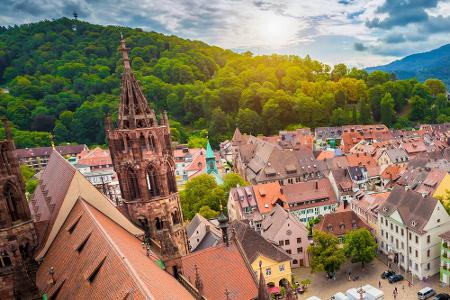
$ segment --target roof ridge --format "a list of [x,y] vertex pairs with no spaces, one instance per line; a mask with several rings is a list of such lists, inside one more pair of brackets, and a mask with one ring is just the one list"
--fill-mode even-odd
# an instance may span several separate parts
[[153,294],[149,290],[142,281],[137,273],[137,272],[125,257],[125,256],[117,245],[106,232],[106,231],[103,227],[98,221],[95,217],[90,209],[92,208],[97,210],[104,216],[109,219],[122,229],[126,231],[122,227],[100,211],[88,203],[84,199],[80,198],[76,201],[80,201],[87,211],[96,227],[100,230],[101,233],[106,239],[117,253],[121,259],[120,260],[124,265],[129,270],[137,285],[141,290],[142,293],[152,299],[154,298]]

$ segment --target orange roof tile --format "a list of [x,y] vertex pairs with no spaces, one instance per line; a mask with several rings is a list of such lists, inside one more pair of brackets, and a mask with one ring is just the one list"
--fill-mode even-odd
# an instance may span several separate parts
[[377,162],[376,161],[372,156],[365,153],[357,153],[355,154],[349,154],[345,157],[347,157],[348,164],[350,167],[361,166],[365,166],[366,168],[370,167],[377,166]]
[[[196,265],[203,284],[203,293],[206,298],[218,300],[224,299],[241,300],[247,300],[255,298],[258,294],[256,282],[249,268],[246,264],[235,242],[231,242],[229,246],[222,244],[199,251],[188,255],[182,258],[182,268],[184,276],[194,285],[196,276],[195,269]],[[225,293],[225,288],[229,291],[228,299]]]
[[[96,209],[80,198],[72,209],[49,249],[37,272],[36,282],[39,289],[49,293],[49,299],[58,292],[58,298],[65,299],[151,299],[194,299],[178,281],[159,267],[152,256],[148,257],[142,246],[141,241]],[[49,283],[51,276],[48,271],[51,266],[54,270],[55,289]],[[98,267],[98,272],[94,275]]]
[[394,180],[398,179],[405,169],[406,168],[400,165],[393,164],[388,166],[382,171],[381,176],[383,179]]
[[335,156],[335,152],[333,151],[322,151],[317,157],[316,159],[319,160],[331,159],[332,158]]
[[363,222],[355,212],[351,210],[344,210],[346,211],[336,212],[332,214],[328,214],[324,215],[320,222],[314,226],[314,229],[332,234],[339,237],[346,234],[352,230],[362,228],[371,229],[365,222]]
[[287,208],[287,200],[285,196],[281,192],[281,186],[277,181],[272,183],[261,184],[253,186],[253,188],[258,207],[260,213],[263,214],[271,212],[273,207],[277,204],[274,203],[278,200],[280,200],[285,203],[284,207]]

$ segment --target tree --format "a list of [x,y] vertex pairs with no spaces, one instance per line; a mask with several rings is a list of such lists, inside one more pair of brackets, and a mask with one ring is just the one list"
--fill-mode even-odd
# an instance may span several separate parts
[[180,196],[183,213],[185,219],[190,220],[199,212],[202,207],[206,206],[210,209],[204,208],[203,212],[205,213],[212,214],[211,209],[217,215],[220,209],[221,203],[223,202],[225,193],[222,187],[217,184],[213,176],[206,174],[202,174],[191,179],[187,182],[184,189],[180,192]]
[[411,98],[409,102],[410,102],[411,109],[410,112],[409,117],[412,121],[416,121],[423,120],[427,113],[427,109],[428,109],[427,105],[427,101],[419,96],[416,95]]
[[369,231],[365,228],[361,228],[359,229],[350,231],[349,233],[345,235],[344,250],[345,255],[350,258],[353,263],[361,262],[363,269],[365,264],[371,262],[375,258],[376,254],[377,245],[374,238]]
[[314,231],[313,238],[313,244],[308,247],[308,253],[310,253],[311,257],[310,263],[312,271],[315,272],[325,271],[329,277],[333,277],[340,267],[345,261],[345,257],[344,252],[339,246],[339,241],[334,235],[319,231]]
[[435,97],[439,94],[443,94],[446,93],[446,89],[445,85],[442,81],[438,79],[430,78],[425,81],[425,85],[429,88],[433,97]]
[[35,189],[39,182],[39,180],[35,178],[34,177],[35,173],[29,166],[25,165],[20,165],[20,170],[23,178],[25,182],[25,187],[27,194],[27,198],[32,194],[33,194]]
[[394,119],[394,112],[395,114],[394,106],[395,104],[393,99],[390,93],[386,93],[384,97],[382,99],[380,104],[381,118],[382,123],[389,127],[391,127],[393,123]]
[[212,210],[209,206],[205,205],[200,208],[199,213],[201,215],[207,219],[209,219],[217,217],[220,214],[216,211]]
[[249,183],[242,178],[239,174],[232,172],[228,173],[223,176],[223,182],[222,187],[224,191],[225,195],[224,202],[226,203],[228,200],[229,191],[233,188],[239,186],[246,186],[250,185]]
[[338,64],[336,65],[335,65],[331,73],[331,79],[334,81],[338,81],[342,78],[347,75],[348,71],[347,66],[344,64]]
[[377,85],[382,84],[390,80],[389,75],[389,74],[385,72],[377,70],[375,71],[374,71],[368,75],[366,83],[369,88]]
[[260,116],[254,111],[248,108],[244,108],[246,109],[239,109],[239,111],[236,117],[236,125],[241,131],[241,132],[249,134],[257,134],[262,133],[262,120]]
[[359,122],[362,124],[370,124],[371,122],[371,113],[369,104],[368,104],[366,99],[363,99],[359,101]]

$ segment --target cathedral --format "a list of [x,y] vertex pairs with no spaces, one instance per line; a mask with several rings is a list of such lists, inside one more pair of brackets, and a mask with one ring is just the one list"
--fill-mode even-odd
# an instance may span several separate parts
[[14,151],[15,147],[10,129],[6,120],[3,120],[6,138],[5,140],[0,141],[0,299],[27,299],[32,298],[38,294],[34,284],[34,275],[36,268],[33,258],[33,251],[37,244],[35,231],[30,212],[25,195],[25,189],[23,180],[20,172],[19,163]]
[[125,40],[121,39],[119,51],[122,51],[124,68],[122,75],[120,103],[118,115],[118,127],[114,128],[111,118],[107,118],[106,125],[106,132],[114,168],[118,176],[123,200],[123,210],[134,223],[144,229],[147,243],[160,250],[168,271],[174,275],[179,271],[176,266],[171,265],[170,260],[178,258],[188,252],[186,233],[183,227],[183,220],[175,176],[175,166],[171,144],[169,122],[166,112],[160,115],[158,120],[154,111],[149,105],[143,92],[131,69],[129,54],[130,49],[126,47]]

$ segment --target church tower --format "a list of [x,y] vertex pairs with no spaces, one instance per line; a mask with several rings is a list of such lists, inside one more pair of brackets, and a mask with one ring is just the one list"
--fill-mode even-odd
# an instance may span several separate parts
[[6,119],[3,119],[6,139],[0,141],[0,299],[16,299],[31,298],[37,295],[37,291],[34,284],[34,274],[35,267],[32,253],[37,244],[37,240],[30,212],[25,195],[25,188],[19,166],[19,162],[15,154],[15,147],[10,128]]
[[[159,244],[164,259],[186,254],[188,250],[186,234],[184,228],[179,196],[177,189],[175,175],[175,165],[171,146],[169,122],[165,111],[157,121],[154,110],[150,108],[141,88],[132,71],[129,56],[129,49],[122,38],[119,49],[123,56],[124,70],[122,74],[120,105],[118,115],[118,128],[113,128],[111,119],[107,118],[106,133],[114,168],[118,176],[124,204],[131,220],[145,229],[147,242]],[[168,245],[174,245],[171,251],[164,251]]]

